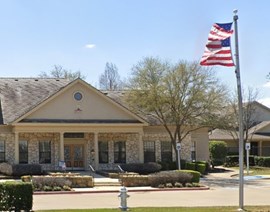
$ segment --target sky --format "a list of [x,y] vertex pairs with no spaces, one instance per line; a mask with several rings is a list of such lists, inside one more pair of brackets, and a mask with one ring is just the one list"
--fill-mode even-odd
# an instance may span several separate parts
[[[218,1],[206,0],[202,1],[198,0],[23,0],[0,0],[0,77],[36,77],[42,72],[48,72],[53,69],[53,65],[60,65],[67,70],[79,71],[86,76],[86,81],[92,85],[98,88],[99,76],[104,72],[106,61],[115,64],[121,77],[128,78],[131,72],[131,68],[144,58],[150,56],[157,57],[175,63],[181,60],[192,61],[199,61],[203,53],[211,26],[215,23],[227,23],[233,21],[233,10],[238,8],[238,30],[240,65],[241,83],[243,88],[251,87],[259,91],[258,101],[270,107],[270,85],[266,77],[270,70],[269,66],[270,58],[270,15],[269,11],[270,5],[270,0],[247,1],[243,0],[222,0]],[[216,76],[233,91],[236,87],[236,80],[234,68],[215,66]],[[234,41],[232,37],[232,46],[234,52]]]

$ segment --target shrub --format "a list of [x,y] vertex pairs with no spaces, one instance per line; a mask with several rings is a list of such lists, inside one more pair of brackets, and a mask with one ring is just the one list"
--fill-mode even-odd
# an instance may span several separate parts
[[161,184],[167,185],[165,184],[170,183],[174,184],[173,185],[176,183],[180,183],[185,184],[189,182],[192,182],[192,175],[189,173],[182,172],[176,171],[163,171],[158,173],[150,175],[149,178],[149,182],[152,187],[157,187]]
[[31,175],[41,175],[42,173],[42,168],[40,164],[15,164],[1,163],[0,166],[0,172],[7,175],[14,176]]
[[26,183],[13,181],[9,181],[9,182],[0,183],[0,210],[3,211],[29,211],[32,209],[33,201],[33,188],[31,183]]
[[149,174],[157,172],[159,172],[161,169],[162,168],[160,164],[152,162],[148,162],[150,163],[140,163],[126,164],[122,164],[121,167],[124,171],[129,172],[133,172],[138,173],[143,175],[145,174]]
[[196,164],[196,171],[200,172],[201,174],[205,174],[206,170],[206,165],[204,164]]
[[239,156],[237,155],[229,155],[231,156],[226,156],[225,165],[225,166],[230,167],[238,166],[239,162]]
[[198,183],[199,183],[200,179],[200,173],[198,171],[188,170],[177,170],[175,171],[182,173],[180,172],[190,174],[192,176],[191,180],[192,184],[193,182]]
[[191,162],[187,162],[186,165],[185,169],[190,170],[194,170],[195,172],[196,168],[196,164]]
[[255,164],[258,166],[266,167],[270,167],[270,157],[255,157]]
[[178,182],[176,182],[175,185],[175,187],[180,188],[184,187],[183,186],[183,184]]
[[225,160],[227,153],[227,146],[226,142],[222,141],[210,141],[209,144],[210,158],[211,156],[212,163],[214,166],[218,165],[222,165],[225,161]]

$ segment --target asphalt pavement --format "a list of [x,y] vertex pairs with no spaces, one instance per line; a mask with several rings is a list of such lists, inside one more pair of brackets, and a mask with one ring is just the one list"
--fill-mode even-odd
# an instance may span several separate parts
[[[127,201],[129,208],[136,207],[182,207],[205,206],[239,206],[239,180],[237,177],[237,173],[233,170],[227,170],[226,172],[218,173],[212,173],[201,179],[201,183],[208,189],[198,190],[165,190],[155,189],[148,187],[139,187],[127,188],[130,196]],[[102,187],[75,189],[76,192],[52,194],[34,194],[33,210],[66,209],[82,209],[105,208],[117,208],[120,206],[119,193],[121,186],[102,186]],[[253,178],[244,180],[244,205],[270,205],[269,194],[270,196],[270,180],[268,175],[263,178]],[[110,179],[99,177],[94,180],[107,181]]]

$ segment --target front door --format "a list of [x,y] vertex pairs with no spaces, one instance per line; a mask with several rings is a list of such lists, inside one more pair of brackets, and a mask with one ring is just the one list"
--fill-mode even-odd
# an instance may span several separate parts
[[84,169],[84,145],[82,144],[67,144],[65,145],[64,146],[64,154],[66,166],[68,170],[77,170]]

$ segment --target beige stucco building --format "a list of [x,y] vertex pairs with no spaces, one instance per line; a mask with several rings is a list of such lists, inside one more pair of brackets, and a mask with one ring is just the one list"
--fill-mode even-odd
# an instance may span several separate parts
[[[152,125],[146,120],[133,113],[115,99],[115,93],[102,92],[96,89],[81,79],[77,79],[71,82],[64,79],[20,78],[0,78],[0,96],[1,102],[0,125],[0,162],[8,162],[12,164],[24,163],[33,164],[41,164],[44,170],[59,170],[59,162],[64,161],[69,170],[87,170],[91,164],[95,169],[115,169],[117,164],[128,163],[141,163],[153,161],[174,161],[176,157],[171,145],[169,135],[162,126]],[[182,143],[181,158],[187,160],[208,160],[209,156],[208,145],[208,130],[203,128],[191,133]]]
[[[270,108],[263,105],[256,101],[252,102],[252,111],[250,119],[253,123],[253,127],[248,130],[248,135],[246,139],[249,144],[250,142],[250,154],[260,156],[270,156],[270,136],[269,138],[270,132]],[[239,145],[239,137],[237,131],[232,131],[216,129],[209,133],[209,140],[213,140],[224,141],[227,143],[228,148],[228,152],[232,154],[238,154]]]

